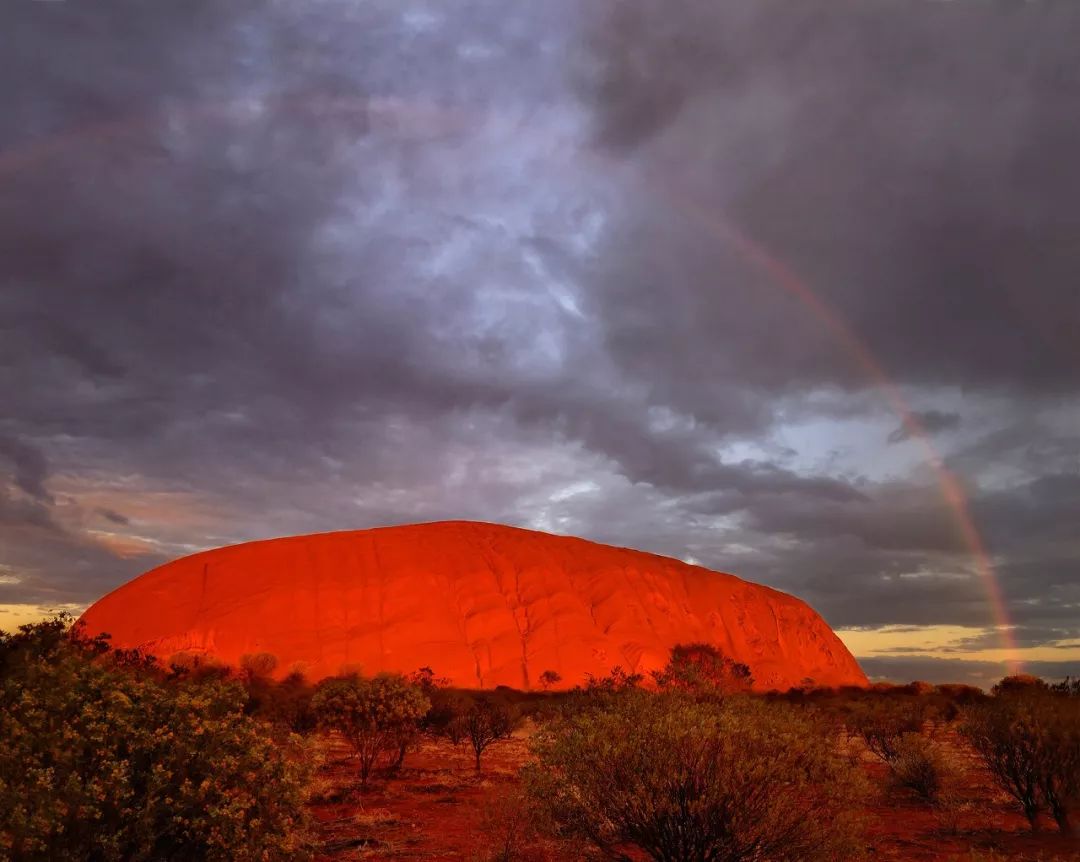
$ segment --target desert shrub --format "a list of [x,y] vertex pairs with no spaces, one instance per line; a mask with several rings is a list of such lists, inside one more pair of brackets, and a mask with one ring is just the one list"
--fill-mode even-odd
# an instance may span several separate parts
[[975,686],[964,684],[951,684],[947,683],[936,685],[936,692],[945,699],[959,705],[967,705],[985,700],[987,696],[982,689]]
[[941,801],[946,782],[951,774],[950,766],[939,745],[922,734],[909,732],[902,735],[895,747],[893,757],[887,763],[892,781],[895,786],[910,790],[925,802],[936,804]]
[[542,687],[546,692],[548,689],[562,681],[562,676],[556,671],[548,669],[542,672],[539,679]]
[[248,696],[247,712],[277,727],[293,733],[308,734],[317,728],[317,720],[312,707],[314,689],[300,671],[292,671],[279,681],[258,677],[244,683]]
[[653,673],[653,678],[658,688],[663,691],[679,691],[705,697],[716,697],[739,692],[746,692],[751,689],[753,681],[750,668],[725,656],[713,645],[706,643],[677,644],[672,648],[669,660],[664,669]]
[[450,679],[445,677],[438,677],[431,667],[425,666],[410,674],[407,678],[409,682],[418,688],[430,700],[439,692],[447,688],[450,684]]
[[995,686],[995,697],[968,710],[963,731],[999,785],[1020,804],[1033,829],[1037,829],[1040,812],[1048,808],[1062,832],[1071,833],[1073,829],[1072,816],[1080,805],[1080,701],[1031,678],[1010,677]]
[[940,803],[946,780],[951,778],[951,767],[940,746],[922,732],[925,724],[932,719],[948,713],[928,699],[929,692],[913,694],[910,688],[905,687],[886,694],[874,694],[860,698],[852,703],[845,717],[848,730],[863,741],[867,749],[887,765],[891,786],[908,789],[925,802],[935,804]]
[[568,858],[565,853],[556,853],[543,833],[542,815],[521,790],[518,788],[498,795],[485,805],[481,814],[478,833],[480,847],[475,856],[477,862],[547,862],[551,860]]
[[407,750],[419,733],[421,720],[429,710],[431,704],[420,689],[398,674],[381,674],[372,678],[356,676],[338,677],[325,680],[318,685],[312,699],[312,709],[321,727],[341,733],[353,749],[358,761],[361,788],[365,788],[374,770],[380,767],[393,767],[400,764]]
[[274,654],[263,652],[261,653],[242,655],[240,659],[240,669],[242,677],[248,680],[270,678],[277,666],[278,661]]
[[569,715],[543,728],[534,741],[535,761],[524,769],[527,791],[564,837],[576,837],[590,842],[611,858],[629,860],[629,848],[636,848],[654,859],[675,862],[754,860],[835,860],[853,857],[858,851],[858,827],[851,812],[861,791],[859,774],[835,754],[834,739],[806,714],[782,704],[739,698],[717,704],[696,702],[680,696],[634,692],[596,709]]
[[1022,694],[1045,690],[1050,687],[1039,677],[1028,674],[1014,674],[1003,678],[992,687],[991,694],[998,695],[1018,693]]
[[448,738],[457,744],[471,748],[474,758],[476,773],[481,772],[481,756],[492,744],[509,738],[519,723],[519,716],[514,708],[501,700],[493,698],[480,698],[474,700],[451,720],[446,731]]
[[110,654],[103,640],[66,636],[70,620],[60,619],[21,628],[17,635],[0,634],[0,856],[29,860],[157,860],[161,859],[252,860],[296,859],[304,856],[303,794],[306,776],[301,760],[270,738],[265,725],[243,714],[245,695],[240,686],[217,679],[169,681],[131,653]]
[[644,675],[634,672],[628,672],[616,664],[606,676],[598,677],[591,674],[587,675],[584,691],[591,694],[597,694],[618,693],[637,688],[644,681]]
[[1080,697],[1080,678],[1067,677],[1049,688],[1055,693],[1066,696],[1076,697]]
[[922,698],[891,694],[875,694],[858,700],[851,704],[845,719],[849,731],[862,739],[868,750],[887,764],[895,760],[904,735],[921,732],[927,717],[926,703]]
[[421,721],[421,730],[436,738],[445,738],[455,745],[460,745],[464,740],[464,728],[459,719],[473,704],[475,697],[459,690],[443,689],[432,693],[430,700],[430,708]]
[[586,674],[584,686],[578,685],[561,696],[555,709],[548,711],[544,716],[544,720],[560,715],[605,708],[626,695],[636,694],[644,680],[644,675],[623,670],[620,666],[614,666],[607,675],[600,677],[590,674]]
[[233,674],[231,668],[213,656],[195,652],[182,652],[172,655],[168,660],[168,673],[171,679],[183,679],[194,682],[210,680],[228,680]]

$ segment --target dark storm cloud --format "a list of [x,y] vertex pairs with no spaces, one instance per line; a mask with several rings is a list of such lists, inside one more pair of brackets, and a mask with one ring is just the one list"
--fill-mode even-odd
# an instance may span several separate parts
[[[887,408],[844,326],[870,351],[915,410],[964,486],[1027,645],[1059,639],[1080,606],[1076,521],[1080,363],[1071,332],[1080,316],[1077,170],[1080,12],[1065,4],[901,3],[656,3],[324,2],[14,3],[0,14],[0,563],[17,573],[0,602],[87,601],[155,562],[201,547],[269,535],[451,517],[507,521],[682,556],[800,593],[837,625],[985,624],[993,617],[964,539],[906,429]],[[806,280],[826,310],[808,308],[730,236],[733,224]],[[852,422],[880,449],[856,452],[839,437]]]
[[914,412],[911,416],[911,420],[901,424],[889,434],[887,439],[889,443],[901,443],[915,435],[916,426],[922,434],[931,435],[955,428],[960,424],[961,418],[958,414],[932,410],[919,412]]
[[130,519],[121,514],[109,509],[99,509],[99,514],[111,523],[119,525],[126,525],[130,524]]
[[[861,3],[719,3],[687,0],[674,3],[621,2],[595,29],[599,57],[585,88],[597,104],[597,137],[652,177],[638,219],[651,233],[662,220],[680,219],[657,193],[671,187],[712,216],[734,221],[792,266],[874,352],[888,373],[903,382],[1076,391],[1080,358],[1069,332],[1080,311],[1074,275],[1080,265],[1078,196],[1080,177],[1071,155],[1080,147],[1080,118],[1069,107],[1080,93],[1080,63],[1071,47],[1080,29],[1080,13],[1069,4]],[[748,280],[723,243],[682,223],[661,237],[670,255],[631,231],[618,251],[642,282],[621,284],[612,299],[630,310],[615,318],[614,345],[637,346],[632,295],[654,289],[658,279],[676,285],[657,312],[659,324],[693,338],[668,362],[695,376],[734,369],[765,384],[790,386],[821,381],[863,386],[866,377],[815,319],[789,297],[753,297],[777,291]]]
[[48,472],[48,466],[44,454],[36,447],[23,441],[13,438],[0,437],[0,458],[9,462],[13,470],[14,484],[25,493],[36,500],[51,503],[51,499],[45,487],[45,482]]

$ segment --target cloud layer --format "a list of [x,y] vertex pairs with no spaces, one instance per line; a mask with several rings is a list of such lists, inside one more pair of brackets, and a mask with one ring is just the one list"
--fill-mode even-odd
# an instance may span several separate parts
[[[1080,166],[1078,12],[1072,3],[917,3],[646,2],[507,4],[488,2],[202,2],[173,6],[115,0],[102,9],[73,4],[8,4],[0,20],[0,328],[0,604],[85,603],[157,562],[198,548],[271,535],[456,517],[521,524],[694,559],[805,596],[836,627],[993,624],[986,589],[930,463],[938,456],[963,486],[1024,645],[1075,641],[1080,608],[1080,353],[1073,338],[1080,315]],[[874,372],[880,368],[915,419],[898,416]]]

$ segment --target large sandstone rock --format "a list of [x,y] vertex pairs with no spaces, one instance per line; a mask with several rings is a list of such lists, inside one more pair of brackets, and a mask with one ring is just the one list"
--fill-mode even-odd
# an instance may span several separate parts
[[314,679],[349,669],[411,671],[426,665],[463,687],[535,687],[545,669],[560,673],[565,688],[581,683],[587,673],[604,676],[615,665],[642,672],[662,667],[673,644],[704,641],[751,668],[757,689],[786,689],[811,679],[819,685],[866,685],[866,678],[846,648],[817,613],[799,599],[737,578],[655,555],[509,527],[469,522],[447,522],[259,541],[195,554],[154,569],[112,592],[90,608],[83,618],[90,632],[110,632],[115,646],[141,647],[165,659],[178,652],[202,652],[234,664],[246,653],[272,652],[283,671],[299,661]]

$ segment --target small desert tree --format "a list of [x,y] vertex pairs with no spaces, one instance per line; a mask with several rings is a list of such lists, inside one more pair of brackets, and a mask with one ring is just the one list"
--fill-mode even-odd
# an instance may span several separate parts
[[1039,774],[1040,791],[1061,832],[1072,835],[1075,829],[1074,816],[1080,808],[1080,698],[1058,694],[1042,697],[1041,716],[1042,744]]
[[326,680],[319,685],[312,700],[312,708],[321,727],[341,733],[353,749],[358,761],[361,787],[365,789],[375,768],[393,766],[399,759],[402,749],[418,735],[420,722],[430,708],[430,702],[420,689],[398,674],[381,674],[372,678],[356,676],[338,677]]
[[706,643],[677,644],[672,648],[669,660],[664,669],[653,673],[654,681],[661,690],[685,692],[699,696],[716,697],[750,690],[753,682],[750,667],[725,656],[713,645]]
[[1045,808],[1049,810],[1062,832],[1073,832],[1072,815],[1080,805],[1080,700],[1061,690],[1053,690],[1040,681],[1030,677],[1009,677],[994,687],[994,698],[968,709],[963,731],[999,785],[1019,803],[1034,830],[1038,828],[1038,817]]
[[477,698],[467,705],[459,701],[456,707],[460,710],[448,723],[444,733],[453,743],[470,747],[474,756],[476,773],[481,772],[481,756],[493,743],[510,738],[518,723],[518,716],[512,707],[498,700],[489,698]]
[[541,673],[539,680],[544,691],[546,691],[555,685],[562,681],[562,676],[556,671],[549,669]]
[[682,696],[631,691],[597,709],[570,714],[542,729],[534,745],[536,761],[525,769],[526,786],[532,799],[558,827],[561,836],[585,839],[613,859],[629,861],[632,847],[661,862],[735,862],[739,860],[837,860],[853,857],[858,851],[858,831],[850,812],[860,791],[858,771],[836,754],[833,736],[793,707],[732,698],[718,704],[695,702]]

